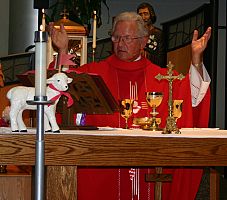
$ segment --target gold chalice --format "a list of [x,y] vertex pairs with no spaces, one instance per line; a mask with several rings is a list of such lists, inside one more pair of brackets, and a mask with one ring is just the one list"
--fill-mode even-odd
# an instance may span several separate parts
[[128,120],[131,116],[133,112],[133,106],[134,100],[132,99],[123,99],[121,100],[120,101],[120,112],[121,116],[125,119],[126,125],[126,127],[124,128],[128,129]]
[[156,109],[161,103],[163,99],[163,94],[160,92],[148,92],[144,93],[146,94],[146,100],[148,104],[152,109],[152,112],[150,113],[152,117],[151,124],[149,129],[145,129],[147,130],[151,130],[153,131],[162,130],[159,127],[159,120],[157,120],[156,116],[159,114],[156,110]]

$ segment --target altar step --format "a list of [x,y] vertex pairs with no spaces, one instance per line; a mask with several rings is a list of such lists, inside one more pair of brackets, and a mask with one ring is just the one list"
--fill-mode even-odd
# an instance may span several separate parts
[[23,166],[7,166],[7,173],[0,173],[0,200],[31,200],[31,185],[32,181],[31,172],[31,167]]

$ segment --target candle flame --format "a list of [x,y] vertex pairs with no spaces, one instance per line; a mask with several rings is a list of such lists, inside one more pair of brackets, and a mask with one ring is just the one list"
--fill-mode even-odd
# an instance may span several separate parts
[[43,25],[41,23],[40,27],[40,31],[43,31]]

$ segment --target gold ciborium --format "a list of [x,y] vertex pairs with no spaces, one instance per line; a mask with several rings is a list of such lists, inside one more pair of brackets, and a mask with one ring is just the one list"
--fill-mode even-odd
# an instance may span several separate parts
[[[150,130],[150,127],[152,123],[152,118],[148,117],[143,117],[141,118],[133,118],[133,124],[136,125],[140,126],[142,128],[140,129],[146,130]],[[161,122],[161,118],[156,118],[156,123],[159,125]]]
[[120,100],[120,112],[121,116],[125,119],[126,124],[125,129],[128,129],[128,119],[132,116],[133,110],[133,106],[134,100],[132,99],[124,99]]
[[148,130],[157,131],[162,129],[160,127],[159,129],[159,124],[160,124],[157,119],[156,117],[159,113],[156,110],[156,109],[161,103],[163,98],[163,94],[160,92],[148,92],[144,93],[146,94],[146,100],[148,104],[152,109],[151,113],[150,113],[152,117],[151,124],[149,128],[150,129],[145,129]]

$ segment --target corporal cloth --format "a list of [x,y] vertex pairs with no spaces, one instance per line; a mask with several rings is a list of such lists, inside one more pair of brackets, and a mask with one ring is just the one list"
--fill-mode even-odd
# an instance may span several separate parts
[[[150,110],[146,105],[145,92],[150,91],[162,92],[164,95],[162,103],[157,109],[159,113],[158,117],[161,117],[162,121],[160,126],[165,127],[165,120],[168,114],[168,82],[165,80],[159,81],[154,77],[159,73],[166,75],[166,70],[155,65],[145,58],[139,60],[134,62],[125,62],[120,60],[114,55],[103,61],[97,63],[93,63],[85,65],[78,69],[82,72],[93,73],[99,74],[103,79],[114,96],[118,100],[125,98],[134,98],[137,104],[134,110],[134,117],[142,117],[149,116]],[[78,200],[86,200],[90,199],[95,200],[149,200],[154,198],[154,183],[146,183],[144,176],[148,173],[155,173],[153,168],[134,168],[132,165],[132,168],[88,168],[84,167],[78,169]],[[173,82],[173,99],[183,99],[183,112],[182,116],[177,122],[179,128],[184,127],[207,127],[209,116],[209,101],[210,95],[209,90],[200,104],[196,108],[192,108],[190,86],[189,74],[181,81],[177,80]],[[163,183],[162,193],[163,200],[192,200],[195,198],[200,182],[203,170],[202,169],[178,168],[164,168],[163,173],[169,173],[173,174],[173,181],[170,183]],[[99,126],[125,127],[125,121],[118,112],[111,115],[87,115],[86,123]],[[129,124],[132,125],[132,120],[129,120]],[[196,113],[196,117],[192,116]]]

